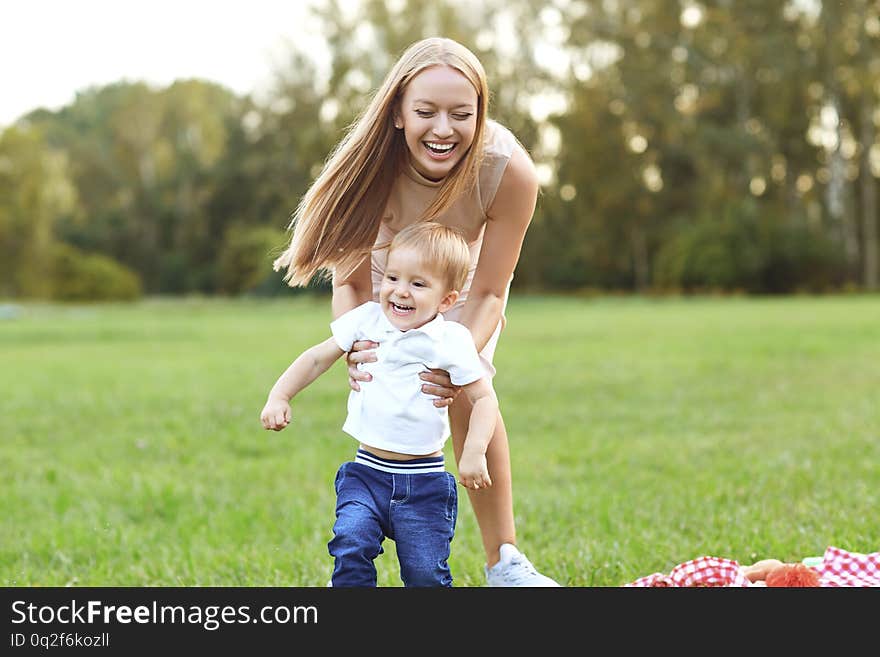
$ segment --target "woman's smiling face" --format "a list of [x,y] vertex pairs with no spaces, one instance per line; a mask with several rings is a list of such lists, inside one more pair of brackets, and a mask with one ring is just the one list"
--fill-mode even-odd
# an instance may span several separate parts
[[403,129],[412,164],[416,170],[427,178],[436,181],[444,178],[463,157],[472,144],[477,124],[478,95],[475,89],[464,75],[454,68],[443,65],[428,67],[412,79],[404,92],[395,120],[396,125]]

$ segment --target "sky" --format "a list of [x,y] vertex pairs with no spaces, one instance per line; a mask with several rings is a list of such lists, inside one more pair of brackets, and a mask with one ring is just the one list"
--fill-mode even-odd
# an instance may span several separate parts
[[0,126],[7,126],[23,114],[40,106],[55,110],[74,101],[76,91],[121,80],[140,80],[162,87],[176,79],[196,77],[221,83],[239,94],[258,93],[269,86],[274,68],[281,64],[293,41],[315,48],[320,43],[306,25],[308,2],[293,0],[139,0],[1,0],[0,5]]

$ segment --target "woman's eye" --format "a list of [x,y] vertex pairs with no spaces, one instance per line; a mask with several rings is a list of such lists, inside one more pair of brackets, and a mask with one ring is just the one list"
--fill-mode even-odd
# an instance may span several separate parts
[[391,282],[396,282],[397,278],[396,276],[388,275],[387,274],[386,279]]
[[457,120],[466,120],[471,116],[473,116],[469,113],[457,113],[459,114],[454,114],[453,117]]
[[425,118],[432,116],[432,112],[428,110],[416,110],[416,114],[420,117]]

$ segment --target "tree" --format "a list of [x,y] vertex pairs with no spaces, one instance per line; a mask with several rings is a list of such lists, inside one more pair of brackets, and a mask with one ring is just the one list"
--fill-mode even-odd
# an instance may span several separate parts
[[25,125],[14,125],[4,130],[0,136],[0,297],[48,297],[51,293],[51,284],[48,274],[51,262],[54,239],[52,230],[53,222],[57,216],[65,216],[72,212],[77,200],[76,190],[70,181],[66,154],[48,150],[42,133],[38,128]]

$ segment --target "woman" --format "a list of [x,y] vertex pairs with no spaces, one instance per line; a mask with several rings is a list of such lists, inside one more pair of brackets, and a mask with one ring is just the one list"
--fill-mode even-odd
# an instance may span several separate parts
[[[488,90],[484,69],[476,56],[458,42],[444,38],[430,38],[412,44],[397,61],[361,116],[336,148],[293,214],[291,245],[275,262],[275,269],[287,268],[285,279],[292,286],[306,285],[319,271],[333,271],[333,318],[367,301],[377,300],[386,258],[385,248],[397,232],[413,222],[431,219],[460,229],[469,241],[471,268],[459,301],[443,316],[468,326],[488,373],[495,376],[492,359],[504,321],[504,312],[513,273],[536,204],[538,184],[533,162],[509,130],[487,118]],[[494,487],[468,492],[477,519],[487,557],[485,572],[489,586],[559,586],[555,581],[539,573],[516,547],[508,437],[500,414],[486,457]],[[460,458],[470,412],[465,396],[458,397],[447,373],[437,370],[423,374],[425,393],[437,396],[436,406],[448,405],[455,460]],[[359,342],[348,355],[350,386],[355,390],[371,379],[357,364],[375,361],[375,343]]]

